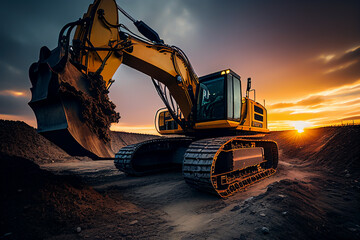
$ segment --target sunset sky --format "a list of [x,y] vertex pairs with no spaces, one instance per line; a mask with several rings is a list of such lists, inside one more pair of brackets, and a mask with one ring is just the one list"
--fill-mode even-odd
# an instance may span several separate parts
[[[229,68],[241,75],[244,90],[247,77],[252,77],[257,101],[263,103],[265,98],[270,130],[292,129],[295,123],[301,121],[309,127],[345,123],[360,122],[360,1],[291,1],[287,0],[277,1],[266,0],[262,1],[170,0],[119,0],[116,2],[135,18],[143,20],[158,32],[161,38],[168,44],[178,46],[187,54],[198,76]],[[4,0],[0,12],[0,119],[22,120],[36,128],[36,121],[33,112],[27,104],[31,98],[28,71],[30,64],[38,60],[39,49],[44,45],[52,49],[57,45],[58,34],[64,24],[78,19],[85,13],[91,1],[80,0],[76,1],[65,0],[59,1],[38,0],[30,1],[12,1]],[[110,90],[110,98],[116,104],[121,116],[120,123],[112,128],[116,130],[154,133],[154,113],[163,105],[154,88],[149,77],[122,64],[114,76],[115,82]],[[135,27],[121,14],[120,21],[135,31]]]

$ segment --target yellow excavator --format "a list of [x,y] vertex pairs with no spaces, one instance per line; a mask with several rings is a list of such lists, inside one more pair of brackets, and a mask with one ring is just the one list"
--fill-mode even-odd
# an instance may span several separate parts
[[[85,155],[94,158],[113,158],[116,168],[130,175],[139,175],[166,170],[181,166],[185,181],[192,187],[218,195],[225,198],[244,190],[250,185],[275,173],[278,162],[278,148],[275,142],[260,139],[269,131],[267,127],[267,112],[265,107],[250,98],[251,78],[247,83],[246,96],[242,97],[240,76],[231,70],[226,69],[201,77],[197,76],[184,52],[177,47],[166,44],[155,31],[143,22],[136,20],[126,12],[112,0],[95,0],[81,19],[64,26],[59,34],[58,47],[52,50],[42,46],[40,52],[39,61],[30,65],[29,74],[32,85],[32,98],[29,104],[36,115],[39,132],[72,155]],[[115,105],[108,99],[108,91],[114,81],[112,77],[122,63],[150,76],[155,88],[166,107],[156,113],[155,122],[156,128],[161,135],[176,135],[176,137],[166,137],[155,139],[124,147],[115,154],[111,149],[109,131],[111,123],[119,120],[120,116],[115,110]],[[135,33],[123,24],[119,23],[119,12],[132,21],[139,33]]]

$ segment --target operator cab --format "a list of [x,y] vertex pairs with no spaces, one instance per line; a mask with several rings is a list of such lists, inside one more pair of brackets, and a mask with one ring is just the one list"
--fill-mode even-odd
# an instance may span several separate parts
[[241,115],[241,103],[242,99],[241,92],[241,84],[239,75],[229,69],[204,76],[199,78],[200,85],[198,95],[196,114],[196,123],[223,120],[240,121]]
[[[230,132],[237,131],[263,133],[269,132],[267,125],[267,112],[264,106],[263,106],[248,96],[250,91],[254,91],[251,87],[251,79],[248,79],[246,96],[242,97],[240,76],[229,69],[204,76],[199,78],[199,85],[197,95],[197,101],[194,116],[195,123],[193,129],[197,132],[203,134],[209,132],[214,133],[214,128],[223,131],[229,130]],[[160,109],[156,115],[157,130],[161,134],[183,134],[184,132],[180,126],[174,120],[167,109]]]

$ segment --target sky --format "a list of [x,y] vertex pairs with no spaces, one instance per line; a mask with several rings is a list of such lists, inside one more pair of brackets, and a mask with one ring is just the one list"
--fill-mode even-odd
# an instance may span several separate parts
[[[345,123],[360,122],[360,1],[340,0],[336,1],[248,0],[196,0],[117,0],[117,3],[136,19],[142,20],[155,29],[167,44],[178,46],[186,53],[198,76],[230,68],[241,76],[244,90],[247,77],[252,77],[252,85],[256,90],[256,101],[266,104],[270,130],[292,129],[299,122],[310,127]],[[0,12],[0,119],[22,120],[36,128],[36,120],[34,114],[27,104],[31,97],[28,70],[31,64],[37,61],[40,48],[45,45],[52,49],[56,47],[59,30],[67,23],[78,19],[87,11],[88,5],[93,1],[81,0],[54,0],[12,1],[4,0]],[[110,89],[110,98],[116,105],[121,117],[119,124],[111,126],[113,130],[136,132],[154,133],[154,117],[156,110],[163,107],[149,77],[122,64],[114,75],[115,82]],[[134,26],[121,14],[120,22],[136,31]]]

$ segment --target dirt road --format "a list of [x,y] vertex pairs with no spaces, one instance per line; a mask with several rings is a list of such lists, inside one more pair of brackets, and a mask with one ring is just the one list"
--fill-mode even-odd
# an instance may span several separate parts
[[[332,237],[334,223],[327,221],[328,216],[341,214],[343,206],[337,204],[344,202],[349,205],[356,200],[356,196],[351,189],[339,192],[339,183],[329,179],[319,171],[315,171],[309,166],[304,166],[303,161],[296,159],[289,159],[282,155],[277,174],[251,187],[245,192],[225,200],[206,194],[198,192],[188,187],[184,181],[180,172],[175,172],[142,177],[130,177],[118,172],[111,161],[64,163],[42,165],[44,169],[61,174],[79,175],[88,184],[101,193],[115,199],[120,195],[122,200],[130,202],[136,206],[134,218],[128,219],[128,224],[142,232],[144,225],[151,225],[157,221],[157,225],[145,234],[156,239],[287,239],[314,239],[326,236],[336,239],[357,237],[360,229],[356,222],[343,222],[335,227],[342,232]],[[121,229],[113,228],[100,231],[99,239],[107,235],[116,236]],[[91,236],[92,229],[84,229],[80,236]],[[139,238],[135,234],[128,238]],[[113,219],[115,223],[121,220]],[[332,188],[326,187],[333,184]],[[331,205],[336,202],[337,206]]]

